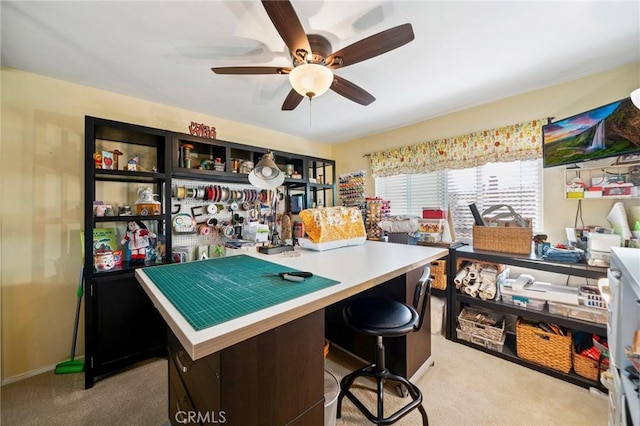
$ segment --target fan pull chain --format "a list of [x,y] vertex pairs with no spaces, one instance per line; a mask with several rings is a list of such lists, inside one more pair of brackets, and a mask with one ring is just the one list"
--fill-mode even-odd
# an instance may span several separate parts
[[311,111],[312,101],[312,97],[309,97],[309,107],[310,105],[309,112],[309,122],[311,128],[312,126],[312,115]]

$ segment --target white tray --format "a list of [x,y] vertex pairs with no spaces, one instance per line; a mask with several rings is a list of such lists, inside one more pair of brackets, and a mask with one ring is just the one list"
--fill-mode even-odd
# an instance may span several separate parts
[[313,243],[310,239],[304,238],[299,238],[298,240],[300,247],[307,249],[318,251],[323,251],[328,250],[335,249],[348,246],[361,245],[366,241],[366,236],[342,240],[333,241],[322,243]]

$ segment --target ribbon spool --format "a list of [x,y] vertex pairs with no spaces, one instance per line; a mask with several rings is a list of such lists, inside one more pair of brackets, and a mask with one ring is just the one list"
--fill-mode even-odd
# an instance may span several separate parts
[[200,226],[199,224],[198,230],[200,234],[206,236],[210,234],[211,230],[208,224],[201,224]]
[[179,200],[181,200],[185,198],[186,196],[186,188],[184,187],[178,187],[176,191],[176,195]]

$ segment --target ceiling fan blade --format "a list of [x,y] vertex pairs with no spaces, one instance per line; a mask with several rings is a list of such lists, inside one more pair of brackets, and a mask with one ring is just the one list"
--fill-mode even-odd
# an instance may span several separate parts
[[240,67],[218,67],[212,68],[212,71],[217,74],[224,74],[247,75],[275,74],[288,74],[291,69],[287,67],[272,67],[250,66],[242,66]]
[[296,108],[300,103],[303,99],[304,97],[297,92],[293,89],[291,89],[291,90],[287,96],[282,106],[282,110],[285,111],[290,111]]
[[290,1],[284,0],[263,0],[262,3],[273,24],[282,38],[294,58],[305,59],[300,57],[297,50],[303,50],[308,53],[311,53],[311,48],[307,36],[301,23]]
[[348,99],[365,106],[370,104],[375,101],[375,97],[363,89],[347,80],[334,74],[334,81],[330,88],[332,90]]
[[390,51],[410,42],[414,39],[414,35],[411,24],[407,23],[381,32],[368,37],[352,44],[328,56],[325,61],[331,69],[335,69],[351,65],[363,61]]

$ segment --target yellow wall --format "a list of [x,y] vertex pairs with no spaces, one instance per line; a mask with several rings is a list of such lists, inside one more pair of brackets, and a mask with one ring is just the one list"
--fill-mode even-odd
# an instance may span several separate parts
[[[334,147],[334,154],[338,175],[365,169],[368,175],[367,184],[369,196],[374,194],[374,181],[370,177],[369,159],[364,154],[383,150],[393,147],[403,146],[490,129],[544,117],[564,118],[629,96],[630,91],[640,86],[640,62],[614,70],[524,94],[470,109],[442,116],[399,129],[358,139]],[[564,199],[564,167],[544,169],[544,214],[545,231],[553,243],[564,240],[565,227],[573,227],[578,202]],[[609,225],[605,218],[614,202],[610,200],[587,200],[582,203],[584,225],[594,224]],[[625,201],[625,206],[640,205],[640,200]]]
[[[186,133],[191,120],[216,126],[219,139],[331,159],[332,146],[189,111],[90,88],[15,70],[3,69],[1,73],[2,92],[1,97],[2,119],[0,152],[1,170],[0,253],[2,355],[1,360],[1,378],[5,379],[49,368],[59,362],[69,358],[75,305],[75,290],[78,283],[81,260],[80,231],[83,225],[83,190],[84,116],[88,115]],[[83,355],[83,332],[81,328],[78,344],[78,354]]]
[[[0,161],[0,262],[2,355],[1,378],[5,380],[47,369],[68,358],[81,253],[79,235],[83,220],[83,168],[84,116],[88,115],[187,133],[187,126],[192,120],[216,126],[221,139],[336,160],[338,174],[369,169],[364,153],[483,130],[546,116],[565,117],[627,96],[631,90],[640,86],[640,63],[609,72],[440,117],[400,129],[333,146],[290,136],[222,119],[10,69],[2,69]],[[545,229],[554,239],[562,239],[562,229],[573,224],[576,202],[564,200],[562,167],[545,170]],[[584,201],[584,223],[606,223],[605,217],[613,202],[605,200]],[[77,353],[83,354],[82,328]],[[368,194],[373,195],[373,180],[368,180]],[[637,200],[627,204],[639,205]]]

